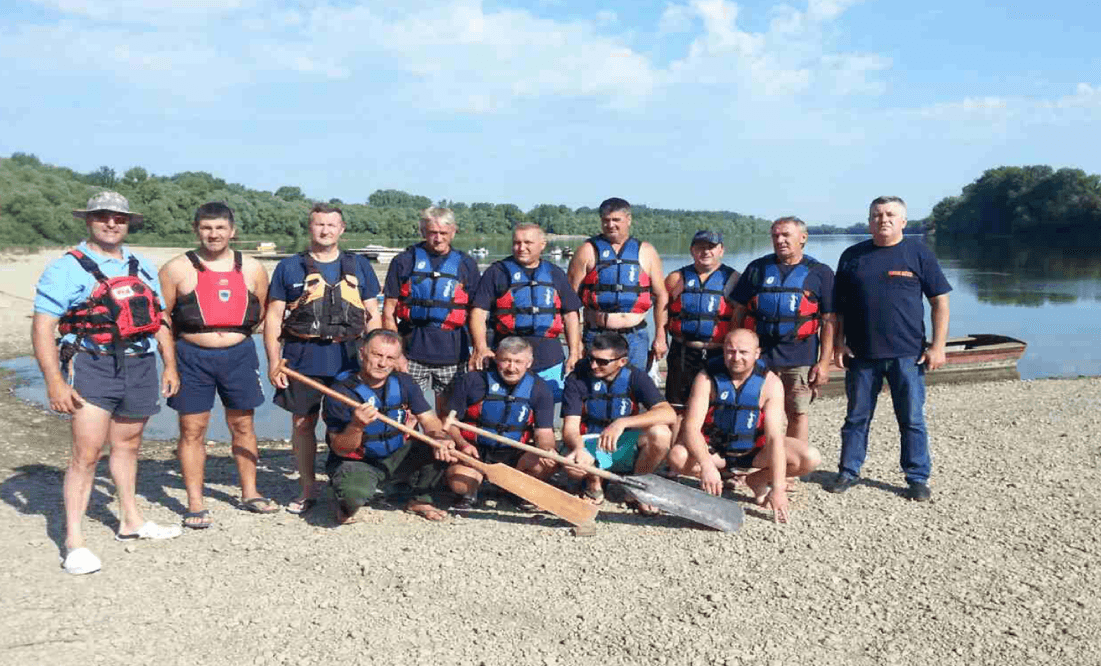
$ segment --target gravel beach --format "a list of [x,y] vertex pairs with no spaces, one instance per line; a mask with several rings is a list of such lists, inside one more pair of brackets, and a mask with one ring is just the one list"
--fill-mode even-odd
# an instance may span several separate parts
[[[844,400],[819,399],[811,408],[811,441],[823,453],[823,468],[798,484],[791,524],[779,525],[747,503],[746,525],[736,534],[716,534],[671,517],[641,518],[612,503],[600,513],[595,536],[579,537],[555,517],[490,507],[436,525],[385,506],[362,511],[359,524],[336,528],[329,493],[307,516],[256,516],[240,509],[228,444],[210,446],[206,492],[215,525],[166,542],[114,542],[117,509],[106,461],[101,462],[86,524],[89,545],[103,560],[103,571],[90,576],[67,576],[57,565],[64,527],[60,485],[69,441],[66,421],[12,397],[10,378],[0,377],[0,514],[5,565],[0,573],[0,663],[207,664],[826,664],[1100,664],[1101,660],[1101,473],[1101,378],[930,387],[927,406],[934,463],[932,504],[904,500],[897,431],[887,395],[879,402],[862,483],[840,497],[822,490],[836,469]],[[30,300],[40,268],[61,251],[11,257],[0,262],[0,358],[29,354]],[[186,500],[172,442],[146,442],[137,491],[147,518],[163,523],[179,521]],[[293,456],[284,442],[261,442],[260,490],[284,504],[296,493]],[[148,251],[159,263],[178,251]]]

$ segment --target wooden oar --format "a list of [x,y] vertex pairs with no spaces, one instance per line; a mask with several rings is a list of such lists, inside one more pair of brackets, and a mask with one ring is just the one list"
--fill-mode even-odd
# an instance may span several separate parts
[[[591,523],[600,509],[594,505],[521,471],[501,463],[489,464],[456,450],[449,450],[450,454],[464,464],[476,470],[491,482],[545,510],[575,525],[581,525]],[[353,408],[359,407],[361,403],[289,368],[282,364],[279,369],[289,377]],[[423,433],[379,413],[378,419],[388,425],[436,448],[441,448],[435,440]]]
[[448,429],[453,426],[492,440],[560,463],[624,486],[641,503],[653,505],[671,514],[726,532],[733,532],[741,527],[744,517],[744,512],[739,504],[665,478],[652,474],[624,477],[600,468],[575,462],[555,452],[528,445],[457,420],[456,414],[453,410],[445,420],[444,427]]

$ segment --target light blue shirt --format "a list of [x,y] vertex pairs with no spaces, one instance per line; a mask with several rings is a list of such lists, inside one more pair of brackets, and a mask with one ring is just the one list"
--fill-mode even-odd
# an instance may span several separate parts
[[[81,266],[75,258],[67,253],[48,265],[37,283],[34,304],[34,312],[60,318],[65,312],[87,300],[91,295],[97,284],[95,277]],[[123,246],[121,259],[105,256],[91,249],[86,242],[81,242],[76,249],[95,261],[100,271],[108,278],[128,275],[130,256],[137,256],[139,264],[138,277],[153,289],[162,308],[164,304],[156,268],[149,262]],[[152,335],[135,341],[128,346],[125,354],[132,355],[156,351],[157,345]],[[109,351],[109,345],[98,345],[85,338],[83,346],[101,353]],[[69,333],[62,337],[61,343],[73,343],[76,339],[75,334]]]

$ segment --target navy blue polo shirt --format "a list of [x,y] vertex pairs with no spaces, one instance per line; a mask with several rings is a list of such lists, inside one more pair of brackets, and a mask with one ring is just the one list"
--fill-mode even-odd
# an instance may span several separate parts
[[[582,359],[574,370],[566,377],[563,397],[562,416],[582,416],[584,404],[592,395],[592,385],[597,379],[592,376],[588,359]],[[649,409],[667,400],[646,372],[629,365],[620,370],[620,373],[630,368],[632,372],[629,384],[630,397],[633,402]]]
[[[333,377],[343,371],[359,369],[354,340],[339,342],[300,339],[289,336],[283,340],[283,356],[290,368],[307,375],[318,377]],[[279,262],[272,275],[269,293],[271,299],[292,303],[302,296],[306,271],[304,260],[299,253]],[[354,255],[360,296],[364,302],[377,298],[380,288],[376,275],[367,258],[362,255]],[[328,284],[335,284],[341,278],[340,259],[327,263],[315,262],[322,276]]]
[[[401,391],[401,403],[406,406],[412,414],[419,415],[432,409],[427,402],[421,390],[412,377],[406,373],[394,372],[393,376],[397,378]],[[337,400],[325,399],[323,403],[323,418],[329,432],[341,433],[352,422],[353,408]],[[361,398],[351,389],[340,382],[331,387],[338,392],[352,398],[357,402],[362,402]]]
[[[411,331],[401,330],[403,335],[407,334],[405,354],[410,359],[430,365],[454,365],[469,359],[470,337],[466,326],[453,330],[445,330],[432,326],[411,327]],[[385,298],[400,299],[402,285],[412,276],[414,261],[414,246],[410,246],[392,260],[385,280],[384,291]],[[469,295],[473,295],[479,279],[477,261],[462,252],[458,278]],[[439,268],[447,256],[431,254],[426,247],[433,269]]]
[[[769,368],[787,368],[813,365],[819,361],[819,334],[801,340],[788,340],[775,344],[768,344],[768,340],[762,340],[762,359]],[[818,300],[819,312],[823,314],[834,312],[834,273],[828,265],[815,261],[809,267],[809,271],[802,288],[815,295]],[[731,300],[743,306],[747,305],[753,297],[759,293],[763,285],[764,272],[767,267],[778,263],[775,253],[756,259],[750,263],[736,284]],[[785,280],[796,266],[778,265],[781,276]]]
[[846,343],[858,359],[881,359],[921,355],[925,337],[923,296],[930,298],[948,293],[952,288],[946,279],[931,249],[918,239],[904,238],[899,244],[886,247],[877,246],[870,239],[847,248],[840,258],[834,287],[834,303],[837,313],[842,316]]
[[[509,272],[502,260],[491,265],[482,276],[479,282],[472,301],[474,306],[489,311],[487,341],[491,348],[496,349],[497,337],[493,330],[493,316],[496,300],[508,292],[511,282]],[[531,370],[538,372],[556,365],[564,361],[563,345],[560,338],[532,337],[524,337],[533,346],[534,362]],[[550,269],[552,281],[561,301],[561,314],[580,311],[582,305],[577,293],[573,290],[564,271],[552,263],[543,261]]]
[[[484,370],[465,373],[455,389],[450,399],[448,407],[456,412],[461,419],[468,407],[480,403],[486,396],[489,371]],[[545,381],[538,377],[533,375],[535,380],[532,389],[530,404],[534,417],[534,427],[538,429],[553,427],[554,417],[554,401],[552,391]]]

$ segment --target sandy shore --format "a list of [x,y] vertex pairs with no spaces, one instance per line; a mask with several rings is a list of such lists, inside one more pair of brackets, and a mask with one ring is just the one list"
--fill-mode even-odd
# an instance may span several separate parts
[[[207,469],[208,502],[214,527],[162,543],[121,544],[113,540],[116,507],[106,461],[101,464],[87,522],[89,545],[105,560],[101,573],[71,578],[57,568],[63,528],[60,487],[68,446],[68,426],[57,416],[20,403],[6,389],[0,396],[0,520],[6,565],[0,573],[0,657],[2,663],[255,664],[743,664],[1100,664],[1101,446],[1101,378],[1020,382],[930,388],[927,408],[934,454],[933,503],[916,505],[901,498],[897,432],[886,396],[874,424],[863,483],[842,496],[823,491],[836,466],[844,402],[837,397],[812,405],[812,443],[820,448],[826,463],[798,487],[792,524],[780,527],[750,507],[742,531],[726,535],[695,528],[674,518],[643,519],[612,505],[601,513],[595,537],[577,538],[557,519],[491,508],[434,525],[384,506],[367,511],[361,524],[335,528],[330,495],[308,516],[256,516],[237,509],[235,475],[227,446],[211,446]],[[29,354],[29,301],[40,269],[58,250],[0,261],[0,357]],[[167,523],[179,520],[185,496],[171,443],[148,442],[139,476],[139,498],[149,518]],[[262,444],[260,489],[285,504],[295,493],[293,458],[285,444]],[[146,253],[160,262],[176,253],[158,248]]]

